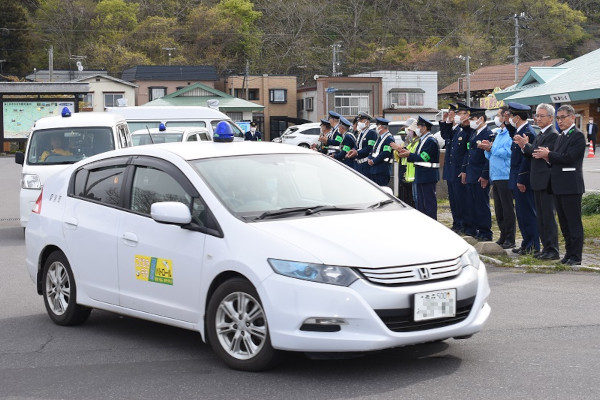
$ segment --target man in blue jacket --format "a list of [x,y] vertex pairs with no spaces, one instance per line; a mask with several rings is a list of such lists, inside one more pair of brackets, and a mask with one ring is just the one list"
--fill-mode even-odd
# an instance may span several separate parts
[[465,233],[481,241],[491,241],[493,236],[491,229],[491,214],[489,200],[489,162],[485,155],[485,151],[477,146],[484,140],[490,140],[492,133],[486,124],[486,109],[470,107],[469,112],[469,125],[463,124],[463,128],[466,132],[467,138],[467,149],[461,173],[461,181],[467,188],[465,223]]
[[508,184],[509,180],[512,140],[507,129],[504,127],[506,107],[500,107],[494,120],[497,127],[494,141],[484,140],[477,147],[484,149],[486,158],[489,160],[489,173],[492,184],[492,193],[494,200],[494,206],[497,224],[500,231],[500,238],[495,242],[505,249],[513,248],[515,246],[516,222],[513,199],[513,194]]
[[356,170],[370,179],[370,168],[368,164],[368,157],[371,153],[373,146],[374,146],[378,136],[375,130],[369,128],[372,118],[370,115],[364,112],[360,112],[357,116],[358,120],[357,125],[357,144],[356,149],[349,150],[347,157],[354,160],[355,162],[354,166]]
[[344,117],[340,117],[339,132],[342,135],[343,139],[340,145],[340,149],[334,156],[335,159],[342,162],[353,169],[354,164],[354,160],[346,157],[349,151],[356,148],[356,140],[352,132],[349,130],[352,124],[349,120]]
[[439,179],[439,156],[440,152],[437,140],[432,136],[431,131],[432,123],[425,118],[419,116],[417,122],[417,134],[420,138],[419,144],[414,154],[405,149],[401,149],[398,153],[399,157],[406,157],[409,162],[413,162],[415,166],[415,185],[417,192],[417,209],[437,221],[437,204],[436,185]]
[[[520,247],[513,249],[513,252],[522,255],[529,253],[534,253],[540,251],[540,245],[536,214],[535,201],[530,178],[531,158],[525,157],[519,145],[514,141],[511,150],[511,162],[509,182],[509,186],[513,191],[515,202],[515,207],[518,225],[523,239]],[[528,120],[530,110],[530,106],[518,103],[508,102],[507,116],[509,117],[509,123],[512,127],[513,141],[515,136],[528,136],[528,142],[533,143],[536,135]]]

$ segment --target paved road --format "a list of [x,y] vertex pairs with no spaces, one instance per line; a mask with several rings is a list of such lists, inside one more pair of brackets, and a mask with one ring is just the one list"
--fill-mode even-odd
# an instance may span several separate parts
[[[263,373],[245,373],[230,370],[223,366],[196,333],[94,310],[88,322],[81,327],[65,328],[54,325],[46,315],[43,304],[25,270],[22,231],[16,222],[6,221],[0,225],[0,399],[264,399],[392,399],[407,398],[430,399],[587,399],[600,397],[598,374],[600,354],[600,274],[567,272],[552,274],[527,274],[515,270],[489,267],[492,315],[483,332],[466,341],[451,341],[396,349],[349,360],[309,360],[301,355],[290,355],[278,369]],[[16,190],[0,190],[1,217],[18,215],[14,201],[18,188],[18,180]],[[18,169],[0,157],[0,184],[4,188],[18,176]]]

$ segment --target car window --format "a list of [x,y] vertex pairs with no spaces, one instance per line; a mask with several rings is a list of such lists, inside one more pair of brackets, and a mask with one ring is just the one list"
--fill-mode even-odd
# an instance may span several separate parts
[[29,142],[28,159],[28,164],[36,165],[53,164],[71,164],[89,156],[115,149],[115,144],[111,127],[82,127],[80,128],[57,128],[34,131]]
[[312,129],[308,129],[300,133],[307,135],[313,135],[317,136],[320,135],[320,128],[310,128]]
[[171,128],[180,127],[206,127],[206,123],[203,121],[170,121],[166,123],[166,126]]
[[198,138],[196,133],[192,134],[187,138],[187,141],[198,141]]
[[209,137],[207,132],[201,132],[199,133],[200,137],[200,140],[203,141],[209,141],[211,140],[210,137]]
[[122,165],[99,168],[88,171],[82,169],[77,172],[75,179],[75,195],[81,197],[100,202],[109,205],[117,206],[121,205],[121,196],[123,176],[126,166]]

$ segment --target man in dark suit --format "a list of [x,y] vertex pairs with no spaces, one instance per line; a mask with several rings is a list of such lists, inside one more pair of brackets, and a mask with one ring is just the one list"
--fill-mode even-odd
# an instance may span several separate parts
[[514,135],[514,140],[520,147],[525,157],[531,158],[530,172],[530,181],[534,196],[538,229],[542,246],[542,251],[533,255],[536,258],[546,260],[559,260],[558,241],[558,230],[555,218],[554,198],[550,189],[550,180],[551,166],[543,159],[532,158],[533,153],[537,148],[546,147],[552,151],[558,135],[553,123],[555,108],[548,104],[541,104],[537,106],[535,117],[537,125],[542,129],[531,144],[527,136]]
[[393,151],[390,145],[394,140],[393,136],[388,128],[390,121],[379,116],[376,120],[376,128],[378,136],[377,140],[372,149],[371,153],[368,157],[368,164],[370,168],[371,179],[377,184],[381,186],[388,186],[392,170],[393,158]]
[[261,141],[262,139],[262,134],[261,132],[257,130],[257,126],[256,122],[252,121],[250,124],[250,130],[246,132],[245,133],[245,141]]
[[478,241],[491,241],[493,234],[491,230],[491,214],[489,196],[490,191],[489,178],[489,161],[485,156],[485,151],[477,146],[485,140],[490,141],[493,134],[486,124],[486,109],[470,107],[468,120],[462,122],[462,128],[465,133],[467,151],[465,155],[461,172],[461,181],[466,187],[464,226],[465,234],[475,237]]
[[581,213],[581,205],[582,195],[585,191],[582,169],[583,159],[585,155],[586,143],[585,134],[575,127],[575,111],[571,105],[563,105],[558,110],[556,118],[561,132],[556,141],[552,151],[547,147],[540,147],[533,152],[533,158],[546,160],[551,166],[551,188],[555,198],[556,209],[560,226],[565,242],[565,255],[559,262],[568,265],[581,265],[584,235]]
[[594,123],[594,119],[590,115],[589,120],[589,121],[586,127],[587,135],[588,140],[593,143],[593,151],[595,155],[595,153],[597,140],[598,129],[598,125]]

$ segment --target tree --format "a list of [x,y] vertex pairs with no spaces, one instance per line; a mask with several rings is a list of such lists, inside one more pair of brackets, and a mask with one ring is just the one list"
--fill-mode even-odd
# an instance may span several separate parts
[[31,71],[31,64],[29,56],[32,49],[32,41],[29,35],[29,30],[31,26],[27,11],[17,0],[3,0],[0,4],[0,61],[0,68],[3,76],[12,75],[21,76],[26,74]]

